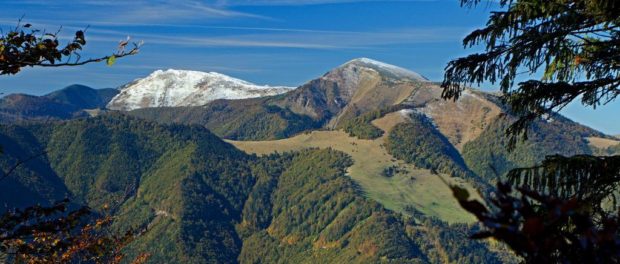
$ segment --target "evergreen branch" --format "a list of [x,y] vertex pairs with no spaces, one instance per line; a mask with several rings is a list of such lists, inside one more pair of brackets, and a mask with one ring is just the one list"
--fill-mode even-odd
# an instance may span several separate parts
[[600,213],[602,213],[602,204],[604,200],[612,197],[620,187],[620,156],[598,157],[587,155],[581,155],[570,157],[565,157],[560,155],[548,156],[539,166],[523,168],[518,168],[509,172],[508,177],[511,184],[520,186],[561,199],[574,199],[587,202],[593,208],[598,208]]

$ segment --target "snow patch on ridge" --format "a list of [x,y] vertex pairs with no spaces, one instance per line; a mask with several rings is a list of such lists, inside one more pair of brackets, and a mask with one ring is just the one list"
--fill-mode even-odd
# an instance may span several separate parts
[[367,67],[380,72],[385,72],[390,73],[395,76],[399,78],[406,78],[415,80],[420,81],[424,81],[426,82],[430,80],[417,73],[404,68],[382,62],[367,58],[359,58],[350,61],[344,65],[351,64],[358,65]]
[[409,119],[411,119],[411,115],[417,112],[415,111],[417,110],[411,109],[403,109],[398,112],[400,113],[402,117]]

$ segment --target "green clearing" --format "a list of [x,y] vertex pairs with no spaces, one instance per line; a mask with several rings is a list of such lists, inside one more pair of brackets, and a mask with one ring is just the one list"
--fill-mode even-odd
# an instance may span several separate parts
[[[420,169],[395,158],[388,153],[384,145],[386,132],[383,137],[372,140],[359,139],[349,136],[345,131],[314,131],[309,133],[301,134],[287,139],[268,141],[227,141],[243,151],[260,155],[281,152],[296,151],[308,148],[330,148],[346,153],[352,157],[354,164],[348,168],[347,174],[360,185],[368,197],[377,201],[389,209],[401,213],[408,214],[407,208],[411,206],[428,215],[437,217],[450,223],[469,223],[475,220],[471,215],[464,211],[452,196],[450,189],[444,184],[438,176],[425,169]],[[408,121],[398,112],[394,112],[372,122],[376,126],[387,132],[398,123]],[[472,187],[463,180],[445,175],[441,175],[448,181],[462,185],[470,190],[470,194],[475,192]],[[386,170],[395,171],[389,176],[384,175]]]

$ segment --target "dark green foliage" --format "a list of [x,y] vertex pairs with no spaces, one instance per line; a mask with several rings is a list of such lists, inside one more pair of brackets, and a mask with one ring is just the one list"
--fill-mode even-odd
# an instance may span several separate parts
[[[45,145],[36,138],[30,130],[21,127],[9,126],[0,126],[0,144],[3,148],[3,152],[0,156],[0,166],[3,170],[2,191],[0,191],[0,201],[2,201],[0,212],[4,212],[8,209],[16,207],[27,207],[39,203],[43,205],[49,205],[53,202],[65,198],[69,192],[62,181],[50,166],[48,161],[44,152],[46,149]],[[5,175],[11,167],[13,167],[20,161],[26,160],[30,158],[34,158],[18,167],[9,175]]]
[[383,176],[388,177],[393,177],[398,171],[398,167],[396,166],[391,166],[386,168],[385,168],[382,173]]
[[135,116],[163,123],[175,123],[204,125],[220,137],[237,140],[258,140],[277,139],[289,137],[297,133],[319,127],[321,125],[309,117],[297,114],[287,109],[269,103],[270,98],[258,98],[256,99],[232,100],[218,100],[210,103],[203,107],[150,108],[133,110],[129,114]]
[[[345,131],[351,136],[356,137],[360,139],[375,139],[380,137],[385,133],[380,129],[373,125],[369,122],[360,121],[356,120],[357,121],[348,122],[343,127]],[[355,123],[359,122],[361,123]]]
[[215,261],[219,263],[235,263],[235,260],[241,249],[241,241],[234,229],[234,223],[237,219],[239,212],[231,205],[227,203],[227,200],[211,188],[201,179],[194,176],[184,180],[182,184],[182,193],[183,207],[181,211],[180,235],[179,239],[181,239],[184,253],[187,257],[187,261],[193,263],[200,263],[205,261]]
[[532,132],[528,140],[516,144],[512,151],[508,151],[509,140],[504,136],[504,132],[514,119],[507,117],[500,117],[488,126],[478,138],[465,144],[462,151],[462,156],[469,168],[487,182],[493,184],[502,177],[510,170],[519,167],[533,166],[543,160],[546,156],[555,154],[568,155],[587,154],[592,153],[585,137],[594,136],[604,136],[600,133],[566,119],[559,116],[554,116],[554,121],[548,122],[540,120],[534,123],[531,128]]
[[458,177],[463,177],[472,179],[476,179],[475,175],[469,171],[464,161],[456,149],[452,145],[434,126],[425,116],[417,114],[412,116],[411,122],[401,123],[395,126],[389,134],[386,146],[390,154],[397,158],[413,164],[421,168],[428,169]]
[[[408,263],[416,259],[424,259],[414,243],[405,236],[403,222],[396,216],[382,208],[376,203],[359,196],[359,187],[344,175],[346,167],[351,164],[351,160],[344,154],[330,150],[309,150],[296,154],[287,154],[282,157],[289,165],[286,169],[273,171],[275,177],[267,187],[255,188],[247,202],[255,204],[256,199],[271,203],[270,220],[256,226],[250,218],[246,220],[246,216],[254,217],[244,212],[244,220],[241,225],[245,230],[256,230],[244,240],[244,247],[238,261],[244,263],[257,263],[261,262],[276,263],[302,262],[353,263],[367,263],[377,262],[382,259],[398,263]],[[267,159],[273,161],[273,155]],[[246,211],[250,208],[246,203]]]
[[272,208],[273,206],[272,195],[278,183],[278,176],[282,174],[285,169],[289,167],[294,156],[292,155],[279,155],[276,154],[262,157],[260,161],[253,165],[252,171],[256,178],[256,182],[249,195],[243,208],[242,217],[242,221],[238,229],[239,232],[244,238],[255,232],[267,228],[271,222],[272,218]]
[[[248,166],[249,157],[225,143],[202,127],[193,126],[162,126],[121,115],[114,114],[97,118],[81,120],[54,125],[48,131],[50,135],[40,141],[31,136],[28,141],[20,142],[22,148],[33,142],[45,142],[44,148],[48,150],[46,158],[47,170],[40,171],[41,175],[32,174],[39,177],[54,177],[74,195],[75,199],[98,209],[108,203],[113,212],[120,214],[117,229],[124,230],[133,227],[147,227],[149,222],[160,221],[161,225],[153,229],[151,233],[135,242],[130,248],[131,252],[144,252],[149,248],[142,245],[163,249],[152,253],[155,262],[169,262],[166,260],[192,258],[193,262],[227,261],[234,262],[241,246],[234,227],[234,222],[238,221],[242,206],[254,181]],[[21,130],[8,136],[14,140],[30,135],[27,129],[16,127],[6,127]],[[33,166],[29,163],[24,167],[20,167],[15,175],[23,175]],[[167,222],[159,215],[163,212],[176,220]],[[9,160],[14,154],[1,156],[3,160]],[[3,185],[3,194],[8,186]],[[17,203],[8,206],[22,206]],[[20,149],[12,145],[10,149]],[[28,185],[31,189],[37,185]]]
[[526,186],[531,190],[561,199],[574,199],[580,201],[586,201],[590,204],[588,209],[591,213],[596,214],[606,215],[608,210],[604,208],[604,202],[609,200],[613,201],[613,207],[617,207],[617,191],[620,186],[620,156],[598,157],[587,155],[579,155],[570,157],[566,157],[559,155],[549,156],[539,165],[533,167],[523,168],[518,168],[510,171],[507,177],[511,184],[515,186]]
[[[149,236],[136,242],[160,246],[173,241],[178,245],[176,252],[168,252],[163,255],[153,254],[153,259],[164,263],[170,256],[197,263],[214,261],[223,262],[233,262],[242,246],[234,228],[234,222],[238,219],[242,204],[253,182],[247,163],[248,157],[220,140],[203,128],[173,125],[164,127],[150,123],[137,121],[121,115],[114,115],[93,119],[76,121],[57,128],[49,148],[66,150],[61,152],[50,151],[51,161],[73,191],[91,204],[111,203],[115,206],[128,206],[121,214],[132,214],[137,202],[143,200],[151,210],[164,212],[175,220],[166,228],[179,231],[169,235],[167,230],[162,230],[166,236]],[[141,221],[153,221],[153,215],[134,219],[128,216],[126,220],[141,226]],[[112,203],[128,201],[126,205]],[[148,250],[137,246],[136,251]],[[144,195],[133,198],[138,192]],[[172,151],[178,153],[169,156]],[[171,171],[158,172],[167,169]]]
[[469,263],[473,264],[480,263],[517,263],[516,259],[500,246],[493,246],[487,243],[481,241],[471,240],[469,238],[472,233],[477,232],[479,228],[475,225],[455,224],[450,225],[439,220],[427,217],[417,212],[414,218],[407,220],[407,234],[419,245],[421,250],[425,253],[430,263]]
[[371,124],[372,120],[378,119],[384,116],[389,113],[403,109],[406,106],[398,105],[394,106],[378,110],[368,112],[351,119],[345,120],[339,127],[344,129],[345,132],[349,133],[350,136],[357,137],[360,139],[375,139],[381,137],[384,133],[384,131]]

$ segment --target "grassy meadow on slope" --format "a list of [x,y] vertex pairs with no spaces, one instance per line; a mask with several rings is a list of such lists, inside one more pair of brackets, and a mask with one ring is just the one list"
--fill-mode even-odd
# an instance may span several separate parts
[[620,140],[617,138],[588,137],[587,139],[589,144],[593,151],[597,155],[620,155]]
[[[437,175],[433,175],[429,170],[417,168],[411,164],[398,160],[388,153],[385,147],[385,136],[374,140],[364,140],[355,138],[342,131],[314,131],[286,139],[271,141],[227,141],[248,153],[265,154],[280,152],[295,151],[307,148],[330,148],[341,151],[350,155],[355,163],[347,169],[347,174],[359,184],[369,197],[379,202],[389,209],[404,213],[408,213],[408,208],[412,206],[426,214],[437,217],[448,222],[470,222],[474,220],[472,216],[465,212],[453,198],[449,188],[445,185]],[[397,124],[408,120],[399,112],[394,112],[372,122],[381,130],[388,131]],[[450,179],[449,175],[441,175],[445,178],[457,183],[466,184],[463,180],[455,178]]]
[[257,176],[256,183],[250,193],[243,210],[241,223],[236,226],[243,239],[243,248],[239,257],[240,263],[499,263],[513,260],[502,252],[493,252],[485,242],[467,240],[473,227],[463,224],[448,224],[425,216],[415,211],[413,217],[405,217],[386,209],[375,201],[360,195],[360,187],[357,182],[346,176],[346,170],[353,162],[348,154],[329,149],[313,149],[284,154],[274,154],[263,156],[254,167]]

